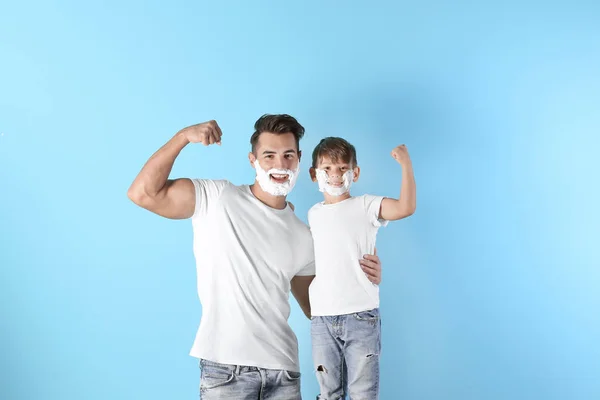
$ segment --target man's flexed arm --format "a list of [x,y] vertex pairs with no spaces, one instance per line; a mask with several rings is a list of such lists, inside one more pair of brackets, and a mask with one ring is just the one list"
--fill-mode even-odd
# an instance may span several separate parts
[[195,209],[195,191],[193,183],[188,179],[168,179],[175,160],[185,146],[190,143],[201,143],[207,146],[215,143],[220,144],[222,133],[215,120],[203,123],[190,126],[181,130],[155,153],[148,160],[128,190],[128,197],[137,205],[164,217],[172,219],[184,219],[192,216]]

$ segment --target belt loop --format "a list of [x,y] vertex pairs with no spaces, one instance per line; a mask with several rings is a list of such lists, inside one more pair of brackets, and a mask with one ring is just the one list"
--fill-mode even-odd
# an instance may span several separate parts
[[241,367],[240,365],[236,365],[235,370],[235,375],[239,375],[240,373]]

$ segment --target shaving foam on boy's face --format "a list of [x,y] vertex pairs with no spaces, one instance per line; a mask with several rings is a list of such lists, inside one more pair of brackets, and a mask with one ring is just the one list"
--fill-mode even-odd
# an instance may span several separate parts
[[297,179],[300,166],[298,161],[298,163],[295,170],[272,168],[267,171],[263,170],[258,161],[259,160],[255,160],[254,165],[256,172],[256,178],[259,184],[264,191],[274,196],[287,196],[291,191],[295,185]]
[[316,176],[319,186],[319,190],[333,196],[340,196],[348,193],[353,181],[354,175],[353,170],[348,170],[342,175],[329,174],[326,170],[318,168],[316,170]]

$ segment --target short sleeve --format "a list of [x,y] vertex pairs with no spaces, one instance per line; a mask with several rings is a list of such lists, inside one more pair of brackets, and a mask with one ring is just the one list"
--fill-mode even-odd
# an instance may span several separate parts
[[379,218],[381,207],[382,202],[385,197],[381,196],[365,195],[364,198],[364,204],[365,208],[369,221],[373,226],[378,227],[384,227],[388,224],[387,220]]
[[216,202],[225,188],[230,183],[226,180],[191,179],[192,182],[195,188],[195,209],[192,218],[193,219],[205,216],[208,212],[208,211]]
[[[315,254],[313,238],[309,227],[304,224],[303,229],[304,231],[301,239],[296,242],[298,247],[299,251],[297,259],[303,264],[295,276],[309,276],[316,275],[315,258]],[[311,213],[309,209],[309,216]]]
[[296,275],[297,276],[311,276],[316,274],[315,263],[314,258],[310,263],[303,267]]

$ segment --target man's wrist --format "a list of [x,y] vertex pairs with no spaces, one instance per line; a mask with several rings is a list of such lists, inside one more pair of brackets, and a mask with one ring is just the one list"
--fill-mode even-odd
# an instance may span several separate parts
[[184,146],[190,143],[190,142],[185,133],[185,129],[187,128],[185,128],[176,133],[175,138],[176,141]]

